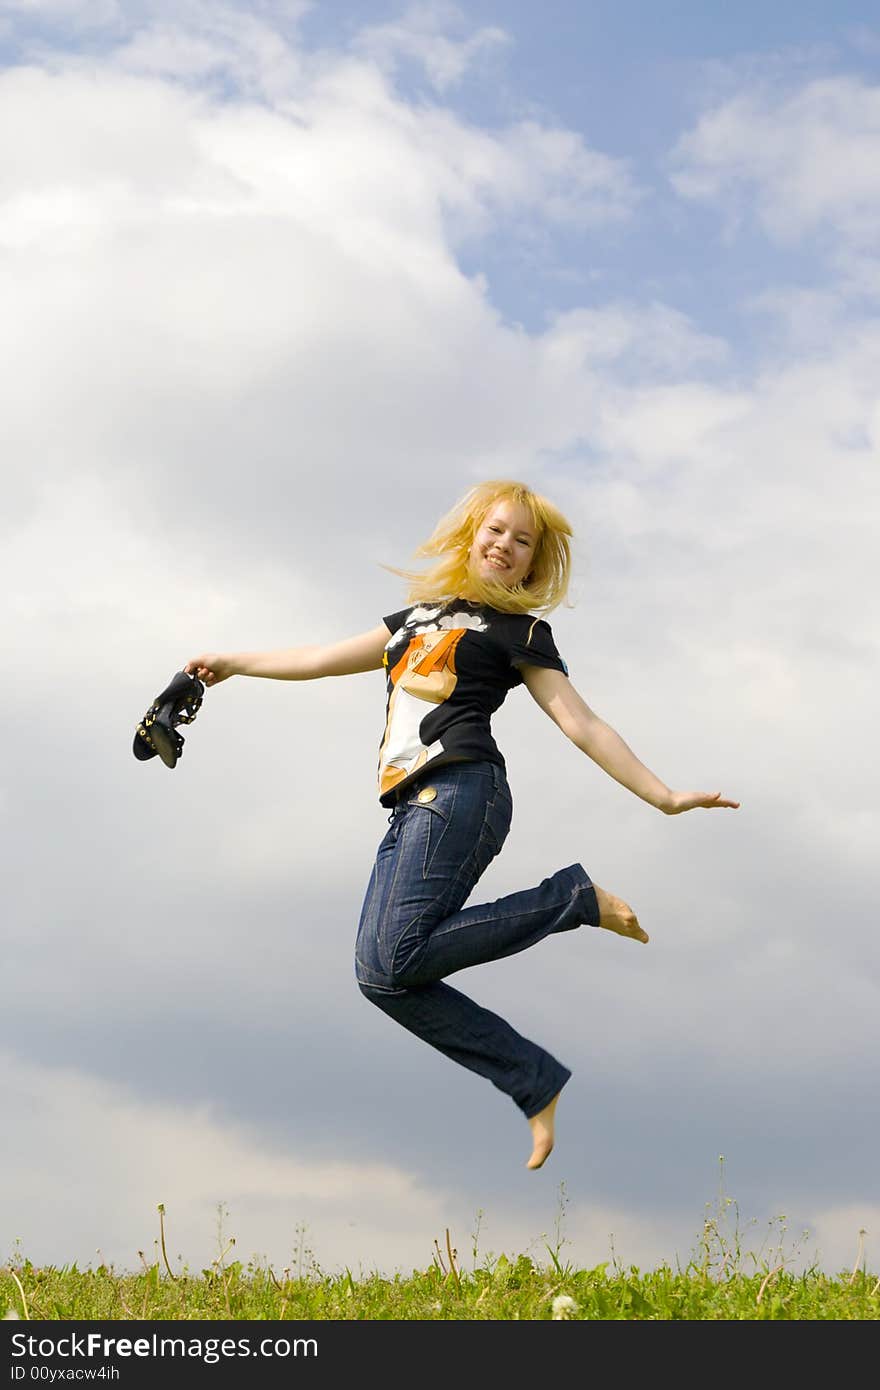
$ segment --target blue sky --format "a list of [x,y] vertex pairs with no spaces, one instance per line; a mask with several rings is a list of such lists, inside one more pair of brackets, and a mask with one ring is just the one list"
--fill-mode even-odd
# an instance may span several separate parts
[[[869,5],[700,6],[236,4],[0,0],[0,356],[6,381],[2,571],[13,657],[1,799],[9,912],[0,1005],[0,1092],[12,1135],[0,1198],[0,1259],[18,1238],[34,1262],[136,1261],[162,1200],[176,1254],[198,1269],[211,1257],[216,1203],[227,1203],[239,1246],[283,1266],[301,1223],[325,1266],[425,1264],[446,1225],[463,1245],[478,1209],[488,1249],[523,1250],[553,1226],[564,1182],[571,1259],[598,1264],[614,1248],[636,1264],[686,1257],[723,1176],[758,1238],[785,1211],[806,1263],[846,1267],[866,1227],[868,1261],[877,1264],[876,1109],[865,1102],[877,1048],[875,735],[880,337],[880,27]],[[575,859],[635,907],[652,938],[647,950],[580,934],[468,974],[468,988],[571,1065],[557,1148],[539,1175],[525,1173],[526,1127],[509,1103],[372,1012],[355,989],[350,955],[363,890],[385,821],[373,787],[384,702],[381,681],[231,681],[209,693],[175,772],[131,758],[133,725],[168,678],[197,652],[326,642],[368,629],[405,599],[383,564],[403,565],[457,495],[483,476],[521,477],[556,501],[575,527],[575,605],[552,616],[576,688],[670,786],[718,788],[743,802],[737,814],[663,818],[584,760],[520,691],[495,716],[517,806],[511,840],[476,892],[496,897]]]
[[[394,25],[404,13],[414,17],[421,30],[463,40],[476,33],[489,34],[477,60],[439,93],[419,59],[400,51],[395,58],[395,86],[414,105],[441,103],[483,128],[533,117],[580,133],[588,144],[624,162],[643,198],[640,216],[599,232],[547,227],[524,235],[511,225],[505,237],[460,249],[462,267],[490,276],[493,302],[513,321],[538,329],[554,311],[612,298],[663,299],[700,322],[706,332],[722,332],[734,349],[759,354],[767,325],[742,308],[768,284],[809,285],[822,274],[823,236],[806,233],[782,247],[767,243],[747,216],[732,242],[719,208],[685,207],[668,186],[676,140],[706,105],[723,99],[748,82],[783,94],[811,81],[838,76],[871,84],[880,68],[880,45],[870,4],[850,2],[728,6],[698,3],[653,6],[647,3],[581,4],[552,0],[540,6],[506,3],[413,6],[322,0],[286,15],[280,5],[242,7],[254,14],[274,14],[281,32],[298,33],[309,48],[346,49],[368,28]],[[10,57],[30,51],[32,43],[60,42],[71,51],[101,51],[126,30],[124,18],[105,28],[94,22],[103,7],[51,6],[12,7],[20,12],[4,46]],[[125,6],[125,12],[149,16],[150,4]]]
[[[490,275],[494,300],[513,319],[537,328],[551,311],[614,297],[670,300],[705,327],[754,352],[760,350],[761,326],[742,315],[741,303],[771,283],[811,283],[822,251],[810,238],[776,249],[746,224],[731,247],[717,209],[683,208],[667,185],[671,149],[704,105],[736,90],[745,79],[784,92],[812,79],[841,75],[876,81],[880,59],[874,15],[865,3],[756,5],[611,3],[579,5],[559,0],[538,6],[477,1],[460,10],[460,32],[496,28],[506,38],[488,46],[481,63],[443,96],[468,119],[489,127],[533,115],[580,132],[590,144],[626,162],[646,200],[640,217],[601,236],[545,232],[538,248],[498,240],[464,253],[463,265]],[[348,4],[317,5],[303,20],[303,34],[322,44],[343,41],[365,24],[388,24],[400,13],[394,6],[367,3],[354,16]],[[402,61],[397,75],[400,88],[411,100],[431,103],[437,96],[419,63]]]

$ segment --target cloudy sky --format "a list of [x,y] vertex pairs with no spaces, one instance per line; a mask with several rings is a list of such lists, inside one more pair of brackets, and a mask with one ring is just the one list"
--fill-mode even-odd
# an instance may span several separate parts
[[[4,756],[0,773],[4,890],[0,1065],[3,1122],[0,1257],[135,1268],[153,1256],[163,1202],[170,1259],[201,1270],[233,1236],[238,1254],[288,1268],[307,1247],[324,1270],[425,1268],[447,1227],[464,1261],[556,1246],[575,1264],[687,1262],[714,1211],[753,1249],[835,1272],[851,1266],[864,1228],[868,1267],[880,1265],[876,744],[880,396],[880,24],[869,0],[657,6],[646,0],[394,4],[390,1],[0,0],[0,284]],[[739,798],[742,808],[667,818],[624,790],[569,744],[520,689],[495,718],[516,804],[513,832],[473,899],[514,891],[575,860],[640,914],[648,947],[585,929],[458,977],[462,987],[570,1065],[553,1156],[529,1173],[529,1128],[508,1098],[393,1026],[356,989],[351,954],[361,899],[386,818],[374,790],[385,697],[381,672],[309,684],[236,679],[208,692],[177,769],[132,758],[133,726],[173,673],[197,652],[331,641],[368,629],[405,602],[399,567],[466,487],[496,476],[523,479],[561,506],[576,530],[574,602],[551,619],[576,688],[670,786]]]

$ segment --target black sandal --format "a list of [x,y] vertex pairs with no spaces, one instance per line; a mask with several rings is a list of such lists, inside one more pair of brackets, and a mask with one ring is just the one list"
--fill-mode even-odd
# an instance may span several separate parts
[[205,686],[196,676],[181,671],[176,673],[167,687],[155,700],[137,727],[133,748],[134,756],[143,762],[158,754],[166,767],[173,769],[182,754],[184,739],[177,731],[177,725],[192,723],[201,705]]

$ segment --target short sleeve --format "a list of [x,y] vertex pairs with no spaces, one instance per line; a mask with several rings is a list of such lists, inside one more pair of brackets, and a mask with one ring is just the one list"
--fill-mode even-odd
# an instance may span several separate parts
[[568,667],[557,649],[550,626],[545,620],[529,620],[511,642],[510,663],[518,671],[521,666],[532,665],[557,670],[568,676]]
[[408,607],[405,609],[387,616],[382,617],[381,621],[385,624],[391,634],[393,634],[398,631],[411,611]]

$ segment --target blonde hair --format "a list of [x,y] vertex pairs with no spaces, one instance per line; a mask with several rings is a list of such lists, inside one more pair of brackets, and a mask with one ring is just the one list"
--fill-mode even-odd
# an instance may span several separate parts
[[[573,532],[569,522],[549,500],[535,493],[524,483],[508,480],[490,480],[471,488],[438,523],[429,539],[415,550],[416,558],[439,556],[437,563],[422,573],[386,566],[382,567],[410,581],[408,600],[412,603],[471,596],[477,601],[509,613],[550,612],[566,600],[570,578],[571,560],[569,540]],[[522,505],[529,511],[537,536],[531,567],[524,581],[511,587],[472,574],[469,562],[471,548],[480,525],[492,506],[504,500]]]

